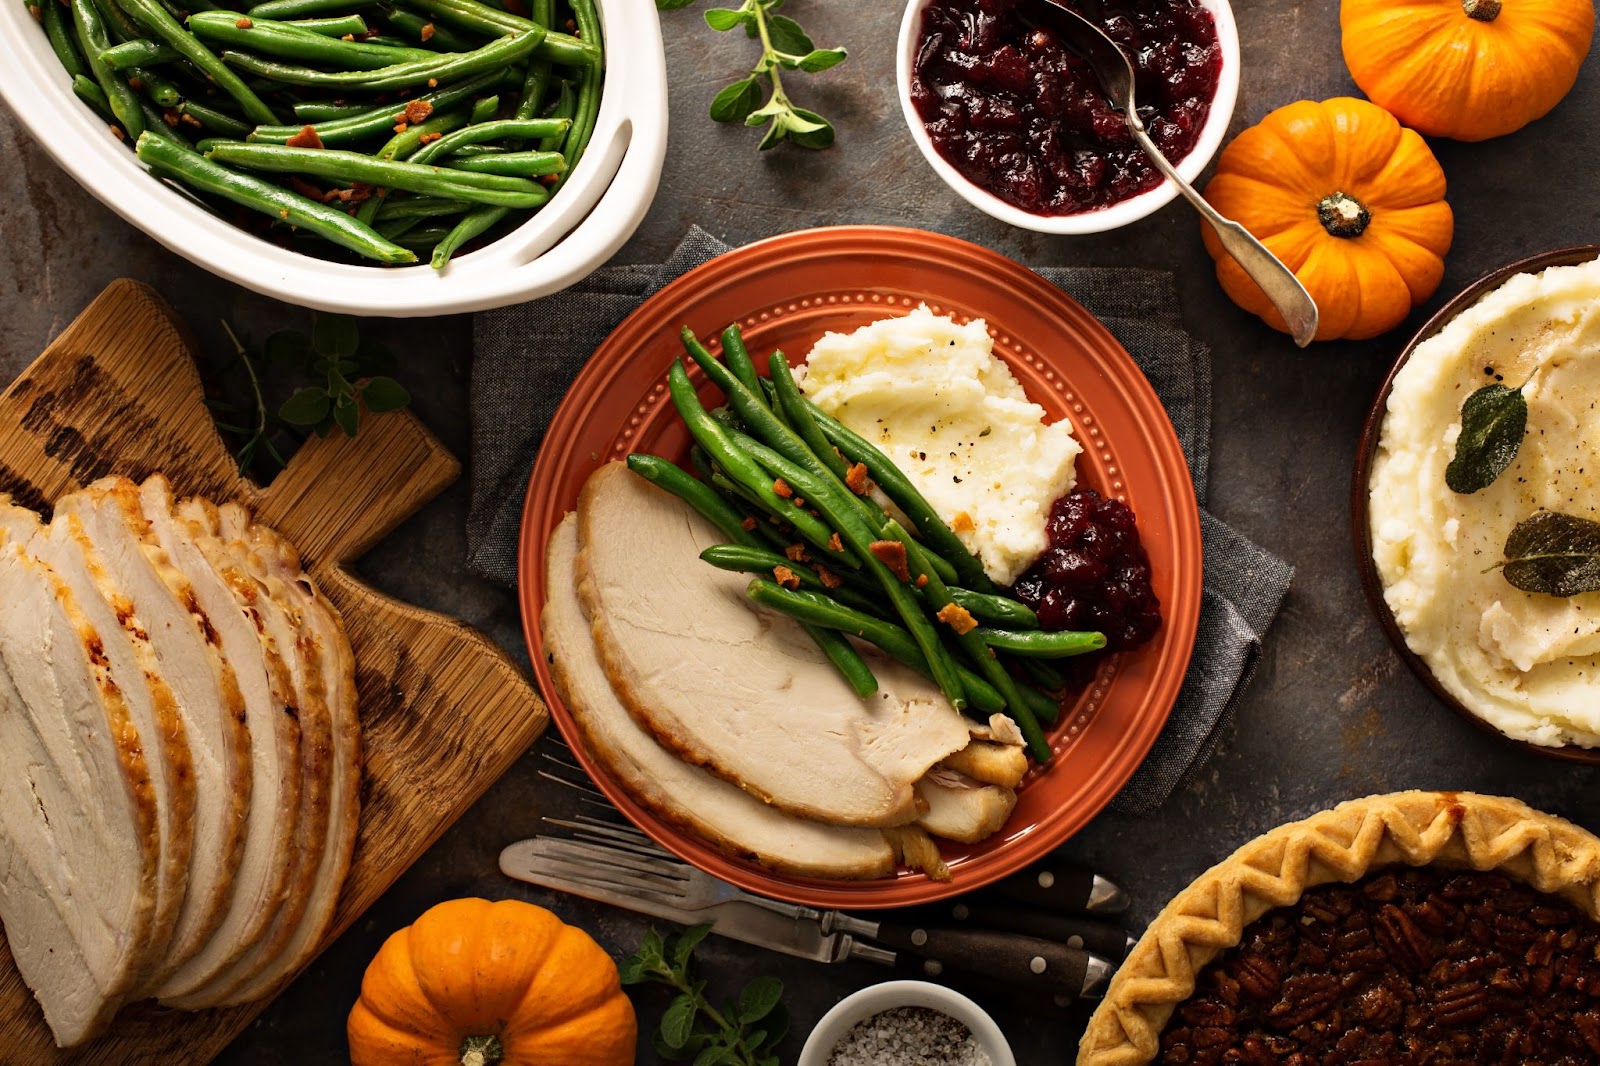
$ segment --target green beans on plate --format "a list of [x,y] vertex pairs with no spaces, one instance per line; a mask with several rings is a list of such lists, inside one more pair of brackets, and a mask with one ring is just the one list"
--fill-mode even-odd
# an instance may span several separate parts
[[[40,26],[79,99],[113,126],[157,178],[189,188],[219,219],[304,253],[394,266],[417,261],[420,249],[434,268],[443,270],[457,253],[507,234],[549,201],[588,144],[602,89],[603,42],[592,0],[536,0],[529,19],[487,0],[268,0],[242,11],[204,0],[177,6],[168,0],[52,0],[37,6]],[[222,200],[251,207],[255,216],[215,206]],[[191,153],[182,134],[203,139]]]

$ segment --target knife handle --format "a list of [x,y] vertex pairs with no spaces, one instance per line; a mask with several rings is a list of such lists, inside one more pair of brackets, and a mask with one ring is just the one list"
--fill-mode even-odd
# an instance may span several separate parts
[[1106,965],[1083,950],[1015,934],[944,928],[894,922],[881,922],[875,938],[885,947],[924,959],[924,972],[932,976],[951,971],[981,976],[1019,987],[1034,987],[1054,995],[1080,997],[1094,982],[1093,977]]
[[1127,909],[1129,901],[1125,892],[1113,883],[1090,872],[1056,861],[1046,860],[989,887],[989,891],[1017,902],[1059,913],[1101,915],[1117,914]]
[[1120,960],[1126,956],[1130,941],[1123,929],[1107,920],[1066,915],[969,896],[959,899],[893,912],[895,921],[923,923],[948,928],[977,929],[1018,934],[1086,950],[1110,960]]

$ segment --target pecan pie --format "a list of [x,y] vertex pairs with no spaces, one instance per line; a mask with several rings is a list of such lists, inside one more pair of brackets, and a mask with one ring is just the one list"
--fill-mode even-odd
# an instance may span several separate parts
[[1147,1063],[1226,1064],[1349,1064],[1600,1063],[1600,837],[1515,801],[1463,793],[1410,792],[1358,800],[1266,833],[1196,880],[1158,916],[1118,974],[1080,1044],[1079,1066]]

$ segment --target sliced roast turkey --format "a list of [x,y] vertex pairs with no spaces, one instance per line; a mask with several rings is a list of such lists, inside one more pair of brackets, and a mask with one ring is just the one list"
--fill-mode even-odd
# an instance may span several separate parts
[[225,525],[219,507],[206,500],[192,497],[178,504],[175,514],[215,568],[232,572],[236,590],[244,588],[260,628],[259,637],[285,661],[292,686],[294,712],[300,727],[299,763],[300,787],[297,822],[284,894],[261,936],[226,969],[184,994],[163,996],[164,1004],[182,1009],[202,1009],[220,1005],[235,988],[259,975],[286,950],[311,900],[329,828],[333,753],[327,684],[324,676],[322,641],[295,603],[275,595],[254,573],[250,547],[239,537],[247,518]]
[[194,839],[186,896],[166,957],[145,987],[158,989],[168,975],[199,952],[226,915],[242,855],[252,784],[250,739],[245,702],[234,670],[221,653],[221,641],[194,588],[157,543],[141,510],[137,485],[124,478],[108,478],[56,502],[56,523],[69,515],[81,524],[105,570],[115,574],[182,716],[193,759],[195,792]]
[[77,608],[71,591],[49,569],[24,553],[9,529],[0,526],[0,727],[0,823],[5,865],[0,867],[0,916],[20,972],[40,1003],[58,1044],[70,1047],[94,1036],[159,959],[162,946],[152,936],[157,903],[160,851],[154,783],[132,715],[110,678],[101,638]]
[[234,671],[242,694],[251,741],[251,796],[243,848],[234,888],[222,921],[198,953],[172,973],[153,993],[165,1001],[191,995],[228,971],[239,958],[258,944],[285,903],[294,862],[301,793],[300,727],[296,717],[298,701],[290,671],[273,642],[266,638],[258,583],[209,537],[198,536],[175,515],[171,490],[165,479],[156,475],[140,486],[140,507],[155,543],[191,584],[197,604],[211,626],[222,655]]
[[1012,789],[979,782],[947,770],[935,768],[915,786],[917,796],[927,808],[916,823],[933,836],[968,844],[980,842],[1001,829],[1015,807],[1017,796]]
[[109,679],[124,699],[150,769],[156,803],[160,854],[155,916],[151,936],[165,958],[186,896],[194,835],[196,777],[184,720],[174,695],[150,645],[145,621],[136,613],[120,579],[109,570],[73,515],[63,514],[41,529],[22,549],[52,569],[70,591],[78,608],[97,634]]
[[633,797],[659,817],[687,829],[724,850],[792,875],[850,879],[888,876],[894,870],[895,856],[881,831],[823,825],[792,817],[665,750],[637,724],[617,697],[602,668],[575,586],[578,544],[576,515],[568,515],[551,536],[547,549],[548,590],[540,624],[559,695],[581,729],[588,753],[600,760]]
[[247,547],[251,570],[274,601],[293,606],[303,629],[315,639],[326,689],[332,741],[331,768],[327,802],[327,827],[305,909],[287,942],[265,966],[218,996],[219,1005],[233,1005],[269,997],[312,956],[332,923],[351,860],[358,830],[362,763],[361,733],[353,653],[338,610],[321,594],[303,568],[296,550],[273,529],[252,520],[245,509],[232,503],[219,509],[223,536]]
[[928,768],[968,743],[968,726],[933,684],[897,663],[873,657],[880,690],[868,699],[859,699],[792,620],[753,608],[744,595],[747,579],[709,567],[697,558],[702,549],[721,540],[717,532],[677,499],[613,462],[589,477],[579,500],[579,592],[607,677],[628,711],[665,746],[791,814],[838,825],[889,826],[911,823],[919,814],[912,786]]

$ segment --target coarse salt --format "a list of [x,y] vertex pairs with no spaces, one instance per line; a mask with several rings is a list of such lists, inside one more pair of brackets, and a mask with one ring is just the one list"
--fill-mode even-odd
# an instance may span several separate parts
[[967,1026],[957,1019],[940,1011],[923,1007],[900,1007],[878,1013],[856,1024],[833,1049],[828,1060],[828,1066],[992,1066],[992,1061]]

